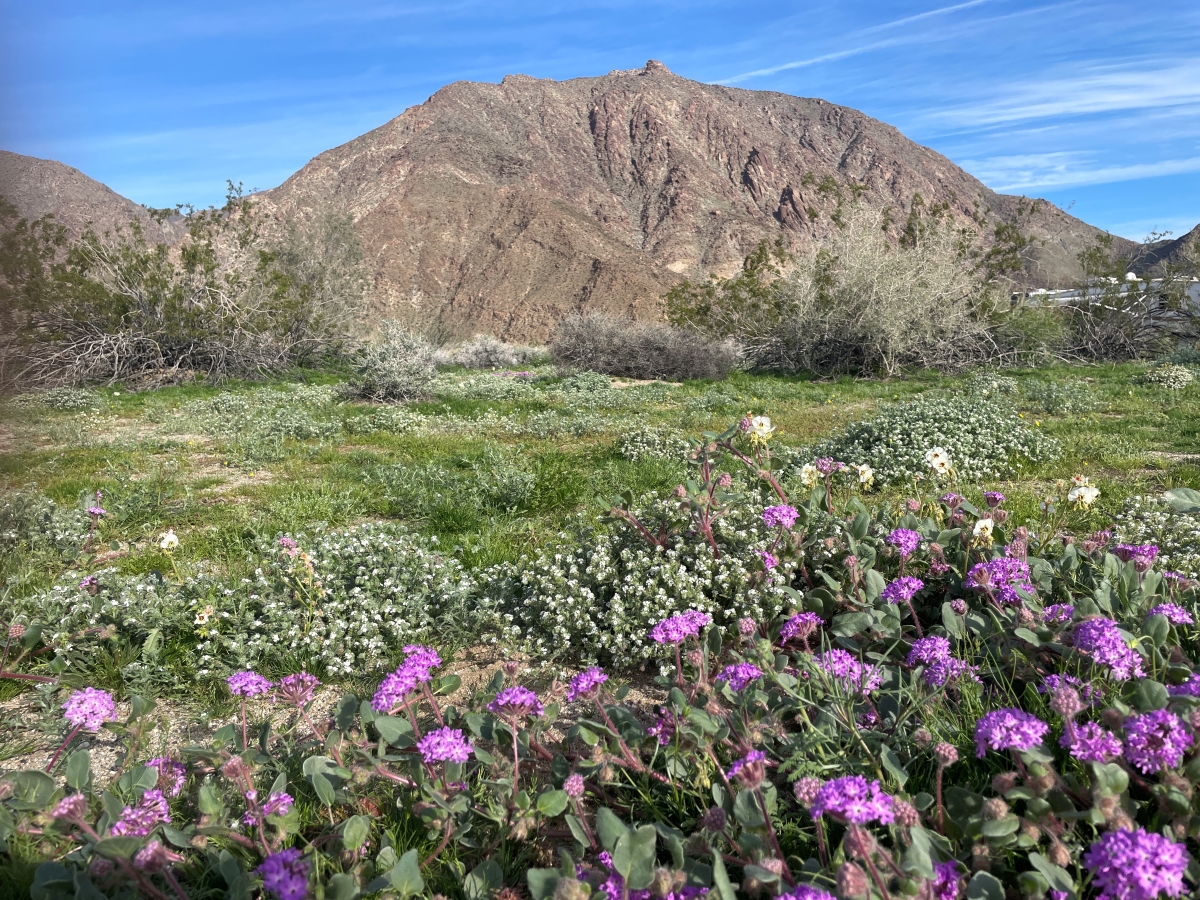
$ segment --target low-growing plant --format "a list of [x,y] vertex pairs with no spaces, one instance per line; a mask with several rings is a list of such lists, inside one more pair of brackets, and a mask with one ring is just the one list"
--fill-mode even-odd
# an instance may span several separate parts
[[[948,397],[901,402],[885,407],[877,416],[850,426],[812,449],[811,457],[828,457],[871,466],[879,485],[938,477],[947,484],[954,477],[969,481],[1010,476],[1033,464],[1055,459],[1062,453],[1057,441],[1026,423],[1008,403],[974,397]],[[932,448],[943,448],[948,466],[934,467],[927,457]]]
[[1025,399],[1024,405],[1028,408],[1034,408],[1051,415],[1073,414],[1088,411],[1096,407],[1097,401],[1093,393],[1085,384],[1075,381],[1054,382],[1033,380],[1024,382],[1021,389]]
[[618,443],[620,455],[627,460],[635,462],[645,459],[662,459],[682,462],[689,448],[688,441],[654,428],[644,427],[630,430],[623,434]]
[[1141,381],[1146,384],[1156,385],[1169,390],[1181,390],[1190,386],[1194,379],[1192,372],[1183,365],[1164,364],[1148,370],[1142,377]]
[[1124,544],[1153,544],[1159,548],[1158,563],[1164,571],[1173,571],[1187,579],[1200,580],[1200,496],[1194,496],[1195,492],[1177,489],[1161,497],[1138,495],[1126,499],[1121,509],[1113,518],[1113,528],[1116,538]]
[[543,363],[548,359],[547,351],[538,347],[506,343],[490,335],[481,334],[475,336],[471,340],[456,347],[439,349],[435,355],[435,361],[440,365],[457,365],[469,369],[508,369],[531,366]]
[[724,378],[740,363],[740,348],[730,340],[716,340],[700,333],[658,322],[643,322],[596,314],[570,314],[559,322],[550,341],[549,353],[559,366],[627,378],[679,380]]
[[352,361],[352,377],[344,384],[346,395],[381,402],[413,400],[425,395],[435,375],[434,349],[425,338],[409,331],[397,322],[389,321],[382,324],[380,341],[361,348]]

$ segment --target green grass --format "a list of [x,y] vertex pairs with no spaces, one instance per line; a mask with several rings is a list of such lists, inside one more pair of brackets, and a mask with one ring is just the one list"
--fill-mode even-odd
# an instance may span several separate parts
[[[777,443],[810,445],[841,426],[870,415],[877,404],[963,388],[964,379],[926,373],[889,381],[844,378],[830,382],[737,373],[723,383],[691,382],[672,389],[664,401],[613,410],[586,398],[587,409],[607,424],[582,436],[481,433],[466,420],[489,413],[514,418],[550,411],[569,414],[568,399],[544,392],[518,401],[432,398],[411,408],[433,420],[457,423],[437,433],[342,434],[311,440],[268,438],[251,434],[204,434],[193,406],[227,392],[255,398],[265,385],[183,386],[136,394],[120,388],[97,390],[99,414],[6,409],[0,420],[17,438],[0,455],[0,491],[37,490],[64,505],[101,490],[109,513],[99,538],[129,548],[118,564],[129,573],[161,569],[167,564],[152,539],[171,526],[182,539],[174,560],[183,568],[207,561],[224,571],[240,572],[253,536],[301,530],[313,522],[337,526],[367,519],[396,519],[438,537],[472,566],[513,559],[553,539],[577,513],[620,491],[669,490],[683,476],[683,466],[663,459],[629,462],[616,451],[622,431],[646,424],[684,435],[723,428],[747,412],[768,413],[778,427]],[[1001,485],[1016,516],[1032,513],[1045,486],[1080,471],[1091,474],[1103,491],[1097,517],[1115,510],[1127,494],[1200,484],[1200,387],[1173,392],[1135,382],[1144,366],[1059,366],[1006,373],[1020,382],[1074,385],[1091,396],[1092,410],[1057,416],[1029,407],[1023,415],[1063,443],[1063,459],[1033,470],[1020,482]],[[532,487],[519,503],[504,508],[471,495],[472,472],[485,470],[495,458],[532,476]],[[30,571],[31,560],[8,560],[3,575],[10,580],[20,571],[31,584],[58,573]],[[372,411],[364,404],[334,404],[318,416],[342,421]],[[381,483],[380,473],[408,481],[404,496]],[[332,384],[338,376],[310,372],[305,384]]]

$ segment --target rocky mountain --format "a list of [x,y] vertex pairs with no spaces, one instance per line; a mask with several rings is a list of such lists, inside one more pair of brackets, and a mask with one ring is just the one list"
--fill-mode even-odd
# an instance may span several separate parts
[[[947,202],[960,215],[983,212],[992,221],[1014,221],[1030,204],[1022,198],[996,194],[944,157],[858,111],[816,99],[697,83],[674,74],[654,60],[643,68],[563,81],[508,75],[500,84],[455,82],[376,130],[316,157],[278,188],[259,196],[282,215],[331,206],[351,211],[375,275],[373,313],[433,319],[461,335],[485,331],[508,339],[539,340],[566,310],[593,309],[652,317],[660,294],[678,278],[732,273],[760,239],[781,237],[793,249],[828,236],[837,192],[862,191],[862,202],[895,208],[901,217],[918,192],[926,202]],[[1035,287],[1067,283],[1079,273],[1075,256],[1099,231],[1041,201],[1026,227],[1038,240],[1026,275]]]
[[1143,245],[1132,266],[1139,273],[1146,271],[1153,275],[1165,264],[1177,264],[1182,262],[1184,248],[1193,243],[1200,245],[1200,223],[1195,228],[1181,237],[1169,240],[1165,240]]
[[79,171],[56,161],[44,160],[0,150],[0,195],[14,205],[21,216],[31,220],[52,213],[57,222],[65,227],[72,238],[80,235],[89,222],[97,232],[112,231],[135,220],[141,222],[148,240],[155,242],[173,241],[183,236],[183,228],[178,220],[160,223],[152,219],[146,209]]

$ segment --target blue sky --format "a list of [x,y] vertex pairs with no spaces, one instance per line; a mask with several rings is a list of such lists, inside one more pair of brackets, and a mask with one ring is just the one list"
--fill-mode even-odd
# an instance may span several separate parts
[[453,80],[498,81],[507,72],[562,79],[639,66],[654,57],[688,78],[815,97],[858,108],[946,155],[996,190],[1045,197],[1092,223],[1137,240],[1158,229],[1182,234],[1200,221],[1200,2],[1146,2],[983,0],[912,2],[735,3],[604,0],[553,3],[439,2],[171,2],[0,0],[0,148],[67,162],[138,202],[156,206],[219,203],[227,177],[261,189],[277,185],[314,155],[380,125]]

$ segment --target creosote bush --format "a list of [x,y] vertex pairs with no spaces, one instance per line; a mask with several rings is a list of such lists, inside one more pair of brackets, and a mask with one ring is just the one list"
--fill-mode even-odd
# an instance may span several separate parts
[[727,340],[713,340],[701,334],[659,322],[643,322],[596,314],[570,314],[559,322],[551,339],[549,353],[558,366],[627,378],[672,380],[723,379],[741,362],[740,350],[734,342]]

